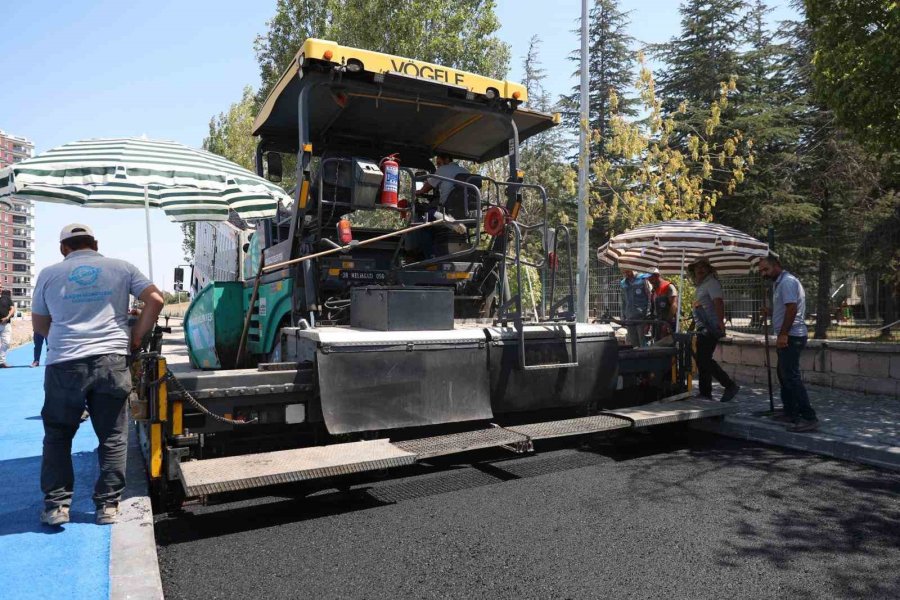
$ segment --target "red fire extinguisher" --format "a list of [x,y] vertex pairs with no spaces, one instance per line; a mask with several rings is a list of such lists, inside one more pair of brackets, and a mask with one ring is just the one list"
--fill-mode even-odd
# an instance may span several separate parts
[[381,204],[390,207],[396,207],[398,202],[399,176],[398,154],[391,154],[380,161],[379,165],[384,174],[381,195]]
[[350,221],[346,217],[342,217],[337,224],[337,231],[339,240],[342,245],[348,245],[352,240],[352,231]]

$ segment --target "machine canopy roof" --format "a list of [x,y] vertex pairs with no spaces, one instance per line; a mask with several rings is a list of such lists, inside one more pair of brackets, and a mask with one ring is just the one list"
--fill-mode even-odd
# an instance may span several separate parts
[[521,141],[559,124],[559,116],[521,108],[519,104],[527,99],[527,91],[520,85],[404,58],[341,46],[331,42],[311,39],[306,41],[263,105],[255,122],[253,133],[262,137],[266,149],[293,153],[298,149],[300,92],[308,88],[305,104],[309,129],[309,138],[315,154],[330,151],[379,156],[399,152],[404,163],[411,166],[424,166],[433,154],[441,152],[458,158],[482,162],[508,154],[515,123]]

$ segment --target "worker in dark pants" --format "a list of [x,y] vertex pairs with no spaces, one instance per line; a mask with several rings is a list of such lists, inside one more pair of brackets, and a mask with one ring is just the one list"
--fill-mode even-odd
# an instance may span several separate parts
[[[45,268],[38,277],[32,299],[32,323],[35,331],[49,340],[44,383],[45,399],[41,414],[45,431],[41,472],[41,487],[44,494],[44,509],[40,520],[46,525],[57,526],[68,522],[74,482],[71,447],[86,405],[99,443],[100,474],[93,493],[97,524],[110,524],[117,519],[119,500],[124,489],[127,445],[127,397],[131,389],[131,374],[126,361],[130,349],[136,348],[144,334],[150,331],[163,305],[159,290],[130,263],[101,256],[91,228],[73,223],[63,229],[60,236],[60,250],[64,257],[63,261]],[[129,294],[138,297],[145,305],[141,316],[130,331],[128,325]]]
[[780,259],[774,252],[760,261],[759,270],[763,277],[774,282],[772,314],[773,333],[777,335],[776,346],[778,361],[777,368],[785,419],[790,422],[787,430],[795,432],[811,432],[818,429],[818,419],[810,403],[800,370],[800,356],[807,343],[808,331],[805,321],[805,291],[798,278],[783,269]]
[[33,355],[33,362],[31,363],[31,367],[38,367],[40,364],[40,359],[42,352],[43,347],[45,343],[45,338],[41,334],[34,330],[33,335],[34,348]]
[[699,396],[712,400],[712,379],[715,378],[725,389],[720,401],[725,402],[731,401],[739,391],[739,387],[713,358],[718,342],[725,334],[725,312],[723,291],[716,272],[706,258],[700,258],[689,265],[688,270],[696,285],[693,315],[698,334],[696,354],[699,384]]
[[[623,268],[622,273],[624,277],[620,282],[620,308],[623,319],[627,321],[643,321],[649,318],[651,306],[650,298],[653,291],[646,275],[636,275],[632,269]],[[642,347],[647,345],[645,334],[647,330],[647,324],[626,324],[627,340],[628,344],[634,347]]]

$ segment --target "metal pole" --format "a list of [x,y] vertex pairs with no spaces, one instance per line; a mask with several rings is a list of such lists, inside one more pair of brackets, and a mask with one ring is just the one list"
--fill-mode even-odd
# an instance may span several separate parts
[[683,248],[681,254],[680,279],[680,284],[682,288],[681,292],[677,296],[676,330],[676,334],[681,332],[681,307],[682,309],[681,300],[685,289],[684,276],[684,270],[685,252]]
[[588,210],[588,171],[590,159],[589,142],[589,115],[588,42],[588,0],[582,0],[581,25],[580,92],[580,116],[578,198],[577,271],[576,316],[577,322],[587,322],[589,257],[588,252],[589,244],[587,224]]
[[771,375],[769,329],[768,312],[768,304],[767,300],[768,290],[763,293],[763,318],[764,340],[765,363],[767,374],[769,402],[771,415],[775,413],[773,389],[772,377]]
[[[765,362],[767,373],[768,391],[771,415],[775,413],[773,388],[770,359],[769,325],[768,314],[768,308],[769,304],[768,299],[770,292],[767,288],[763,294],[763,307],[764,317],[763,321],[764,335],[764,340]],[[770,226],[767,231],[767,240],[770,252],[775,251],[775,232],[774,227]],[[774,296],[771,303],[774,305]]]
[[152,256],[151,231],[150,222],[149,197],[149,192],[148,190],[149,186],[145,185],[144,190],[144,199],[147,243],[148,255],[149,278],[151,282],[154,282],[154,278]]

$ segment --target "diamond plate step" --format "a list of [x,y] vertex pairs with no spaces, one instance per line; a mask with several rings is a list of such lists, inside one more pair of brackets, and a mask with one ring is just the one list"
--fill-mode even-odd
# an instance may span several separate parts
[[364,472],[414,464],[417,455],[392,445],[387,439],[373,440],[230,457],[183,462],[179,463],[179,476],[188,497],[253,488],[271,485]]
[[529,440],[528,436],[503,428],[493,428],[403,441],[393,442],[394,446],[416,455],[418,460],[473,450],[515,444],[527,444]]
[[586,434],[611,430],[629,428],[633,425],[631,419],[605,414],[593,416],[515,426],[511,426],[507,429],[521,434],[534,440]]
[[721,416],[737,412],[738,408],[737,403],[733,402],[725,403],[709,400],[692,399],[672,402],[659,402],[636,407],[604,411],[604,414],[633,420],[635,428]]

